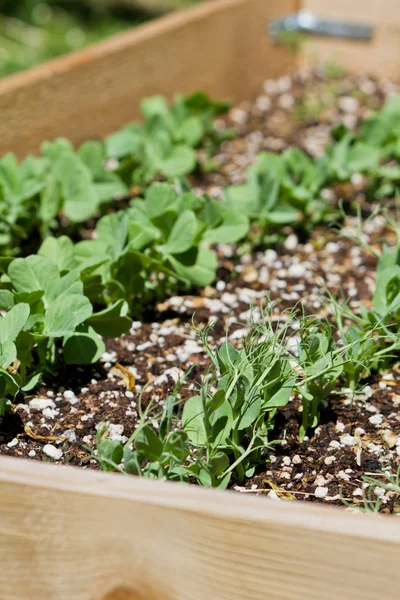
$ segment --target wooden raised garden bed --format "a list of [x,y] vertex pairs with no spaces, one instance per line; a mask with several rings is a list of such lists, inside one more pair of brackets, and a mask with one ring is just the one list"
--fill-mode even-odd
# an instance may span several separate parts
[[[0,523],[0,600],[184,600],[223,599],[320,600],[377,600],[399,596],[400,525],[395,517],[356,514],[337,508],[297,502],[272,502],[253,495],[250,487],[242,493],[213,490],[60,466],[1,456],[0,465],[1,518]],[[284,75],[290,68],[304,63],[311,51],[328,60],[334,54],[344,67],[354,73],[371,73],[388,78],[400,75],[400,13],[394,0],[367,0],[361,3],[284,0],[218,0],[166,17],[88,49],[0,82],[0,155],[13,151],[19,158],[38,151],[43,140],[66,136],[76,147],[87,140],[106,136],[138,116],[141,99],[159,93],[171,99],[176,92],[187,94],[201,90],[218,99],[231,99],[235,104],[259,94],[265,80]],[[300,55],[294,55],[267,35],[267,26],[272,20],[303,8],[344,20],[361,20],[376,27],[373,40],[367,43],[317,39],[307,42]]]

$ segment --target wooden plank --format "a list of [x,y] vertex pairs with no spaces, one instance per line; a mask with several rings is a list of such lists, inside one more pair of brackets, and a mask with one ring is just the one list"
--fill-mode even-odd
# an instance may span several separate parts
[[307,504],[271,501],[242,494],[99,473],[10,458],[0,458],[1,519],[0,524],[0,600],[173,600],[312,600],[374,600],[397,597],[400,584],[400,523],[397,519],[349,513],[342,510]]
[[101,136],[115,130],[128,121],[138,117],[139,102],[143,97],[158,93],[170,96],[178,92],[187,93],[203,89],[218,98],[230,98],[237,101],[257,93],[264,78],[282,73],[293,60],[286,50],[273,46],[265,33],[268,20],[289,12],[294,7],[294,0],[219,0],[166,16],[97,45],[38,67],[29,72],[14,76],[0,82],[0,154],[12,150],[21,156],[36,150],[44,139],[65,136],[77,144],[90,137]]
[[379,77],[398,78],[400,74],[400,5],[397,0],[358,0],[350,2],[346,0],[336,0],[332,2],[328,0],[302,0],[302,8],[311,11],[316,15],[368,23],[376,27],[373,41],[365,43],[326,39],[311,40],[304,48],[304,55],[312,61],[316,59],[324,61],[334,60],[352,72],[378,75]]

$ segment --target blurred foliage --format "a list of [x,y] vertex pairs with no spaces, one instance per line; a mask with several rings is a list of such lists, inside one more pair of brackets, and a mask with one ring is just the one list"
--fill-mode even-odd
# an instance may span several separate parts
[[121,7],[110,9],[109,3],[103,0],[87,3],[83,0],[0,0],[0,76],[5,76],[82,47],[133,26],[148,20],[151,16],[140,9],[134,10]]
[[287,48],[293,55],[297,56],[303,49],[304,44],[306,40],[306,36],[302,33],[297,31],[279,31],[276,37],[276,42],[281,45]]

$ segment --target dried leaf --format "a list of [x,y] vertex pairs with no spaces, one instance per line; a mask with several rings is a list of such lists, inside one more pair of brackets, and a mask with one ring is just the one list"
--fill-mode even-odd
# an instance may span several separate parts
[[281,494],[283,499],[294,501],[296,500],[295,496],[289,492],[281,489],[269,479],[264,479],[263,482],[264,484],[268,484],[271,488],[273,490],[277,493]]
[[65,437],[57,436],[46,436],[35,434],[32,430],[28,425],[25,425],[24,428],[25,433],[31,438],[36,441],[52,442],[61,441],[65,441],[69,438]]
[[128,369],[119,363],[116,363],[115,367],[120,370],[123,376],[124,381],[126,385],[127,390],[132,391],[134,391],[136,386],[136,381],[134,376],[132,372]]

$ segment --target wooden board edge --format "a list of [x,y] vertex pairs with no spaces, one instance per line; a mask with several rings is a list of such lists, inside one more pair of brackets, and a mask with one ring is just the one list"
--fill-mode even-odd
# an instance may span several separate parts
[[80,50],[73,51],[67,54],[45,62],[28,70],[0,79],[0,94],[20,89],[42,80],[46,80],[55,75],[65,73],[120,51],[127,47],[138,46],[145,41],[151,40],[163,33],[169,32],[173,33],[177,29],[195,22],[205,16],[217,15],[229,8],[245,4],[249,0],[220,0],[216,2],[209,0],[198,5],[184,9],[176,13],[161,16],[153,21],[147,22],[126,31],[114,35],[104,40],[90,45]]
[[383,597],[395,598],[400,584],[400,523],[395,519],[348,513],[343,510],[246,496],[237,492],[208,490],[176,483],[166,483],[42,464],[15,458],[0,458],[0,484],[2,515],[0,522],[0,559],[4,568],[0,570],[0,600],[196,600],[249,600],[287,600],[335,600],[339,597],[354,600],[377,600]]
[[21,157],[36,151],[43,140],[62,136],[68,138],[76,145],[88,139],[102,137],[141,115],[138,107],[143,97],[161,93],[170,99],[177,93],[190,93],[202,90],[217,98],[239,101],[262,91],[262,82],[269,77],[283,74],[288,67],[294,64],[294,58],[287,49],[275,46],[267,35],[267,25],[269,20],[293,10],[297,0],[219,0],[212,0],[194,7],[173,13],[70,55],[51,61],[22,74],[17,74],[0,81],[0,155],[11,150]]
[[299,526],[319,531],[339,533],[392,541],[400,545],[400,520],[388,516],[354,513],[341,508],[303,502],[273,501],[243,493],[203,488],[199,486],[157,481],[118,474],[112,474],[74,467],[54,465],[10,457],[0,457],[0,486],[5,483],[21,486],[28,486],[32,489],[43,488],[118,500],[129,500],[133,503],[144,503],[148,505],[157,506],[241,520],[272,522],[281,520],[288,525]]

